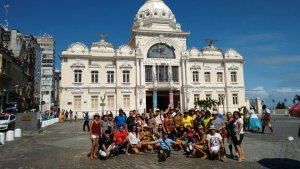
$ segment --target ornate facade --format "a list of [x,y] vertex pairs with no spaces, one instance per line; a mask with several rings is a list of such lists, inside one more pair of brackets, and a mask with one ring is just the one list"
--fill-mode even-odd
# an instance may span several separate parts
[[165,109],[169,104],[174,108],[178,107],[182,109],[186,109],[193,108],[195,100],[200,99],[212,98],[221,102],[219,109],[222,112],[235,110],[239,107],[245,105],[245,91],[243,69],[243,58],[235,49],[230,49],[223,53],[220,49],[213,45],[213,41],[208,41],[208,46],[200,49],[195,47],[187,49],[186,43],[189,33],[182,30],[173,13],[165,3],[161,0],[147,0],[137,13],[131,31],[131,38],[128,45],[123,45],[115,49],[112,44],[105,41],[103,35],[98,42],[92,43],[91,48],[79,42],[71,44],[68,49],[62,52],[61,59],[60,108],[79,112],[104,112],[109,111],[116,112],[120,107],[126,111],[135,109],[141,112],[155,108]]

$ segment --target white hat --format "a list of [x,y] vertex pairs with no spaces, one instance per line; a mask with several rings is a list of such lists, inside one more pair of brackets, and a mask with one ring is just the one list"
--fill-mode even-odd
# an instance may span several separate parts
[[216,130],[216,127],[213,125],[211,125],[209,129],[212,130]]
[[212,115],[217,114],[219,113],[216,111],[212,111]]

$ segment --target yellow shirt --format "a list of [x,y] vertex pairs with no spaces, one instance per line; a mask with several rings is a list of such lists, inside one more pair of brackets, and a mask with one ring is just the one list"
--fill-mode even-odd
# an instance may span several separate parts
[[193,124],[193,118],[190,116],[188,116],[184,118],[183,117],[182,121],[185,128],[189,125],[192,127],[193,127],[192,122]]
[[207,133],[209,132],[210,125],[210,121],[214,118],[212,117],[211,117],[207,119],[204,119],[202,124],[204,129],[204,132]]

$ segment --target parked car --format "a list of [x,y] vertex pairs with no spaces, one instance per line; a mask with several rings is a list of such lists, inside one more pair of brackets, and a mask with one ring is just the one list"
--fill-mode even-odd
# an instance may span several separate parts
[[15,115],[11,114],[0,114],[0,130],[14,130],[15,128],[15,122],[16,120]]

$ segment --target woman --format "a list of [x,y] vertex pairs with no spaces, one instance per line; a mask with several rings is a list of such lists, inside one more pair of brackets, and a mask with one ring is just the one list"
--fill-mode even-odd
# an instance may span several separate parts
[[[176,142],[178,142],[182,143],[187,135],[187,133],[183,125],[180,125],[178,130],[177,131]],[[177,149],[178,151],[183,150],[182,144],[178,144],[177,147]]]
[[236,111],[233,114],[234,121],[233,124],[233,130],[234,132],[232,136],[232,140],[235,147],[239,155],[238,160],[238,162],[243,162],[241,161],[245,160],[243,146],[242,147],[242,142],[244,137],[243,126],[243,119],[241,117],[240,112]]
[[[145,143],[155,140],[154,139],[151,133],[151,132],[148,131],[148,126],[144,125],[146,126],[143,126],[143,130],[140,133],[140,140],[142,144]],[[154,148],[153,145],[144,145],[143,147],[145,152],[151,152],[153,149]]]
[[194,149],[192,145],[195,141],[195,136],[194,138],[195,132],[193,128],[192,130],[192,128],[189,124],[186,128],[186,134],[184,138],[184,141],[181,142],[181,144],[186,151],[187,154],[190,154],[193,150]]
[[259,120],[257,115],[255,114],[255,110],[253,106],[251,106],[250,109],[250,130],[257,129],[258,129],[258,131],[260,130],[261,126],[260,120]]
[[198,125],[197,128],[195,135],[196,141],[194,144],[192,144],[194,148],[193,155],[195,157],[198,155],[196,154],[200,154],[201,158],[202,159],[206,159],[207,157],[207,152],[206,154],[207,149],[206,140],[206,134],[203,129],[203,126],[202,125]]
[[97,159],[96,152],[97,148],[98,150],[99,137],[101,134],[101,126],[100,117],[98,113],[97,112],[94,116],[94,118],[91,123],[90,128],[90,135],[92,143],[90,154],[90,159],[92,160]]
[[134,124],[134,126],[132,126],[130,131],[129,134],[128,138],[129,140],[129,144],[127,144],[127,152],[130,151],[131,151],[135,154],[139,154],[139,150],[141,147],[140,143],[139,134],[137,130],[137,128]]
[[233,123],[234,121],[233,116],[231,112],[227,112],[227,120],[225,124],[226,124],[227,137],[228,147],[230,152],[229,157],[232,158],[233,158],[233,152],[232,148],[233,148],[232,146],[233,142],[232,140],[232,136],[234,132],[233,127]]

